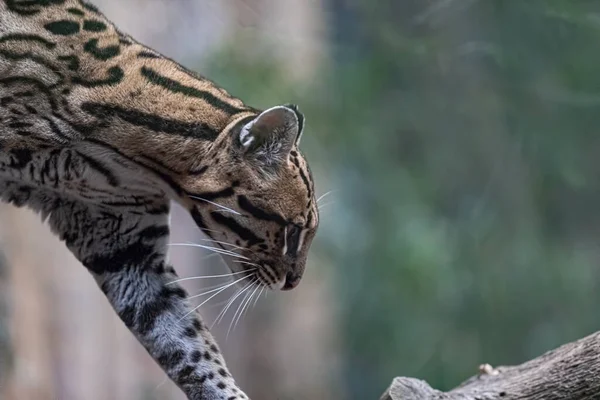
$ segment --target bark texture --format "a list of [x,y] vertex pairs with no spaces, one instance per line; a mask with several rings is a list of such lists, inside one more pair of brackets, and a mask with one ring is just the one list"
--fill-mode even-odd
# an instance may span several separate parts
[[380,400],[413,400],[422,399],[445,400],[510,400],[514,399],[527,400],[571,400],[600,399],[600,331],[574,342],[566,344],[539,357],[520,365],[494,368],[488,365],[481,366],[479,374],[469,379],[458,387],[448,392],[441,392],[430,387],[426,382],[414,378],[396,377]]

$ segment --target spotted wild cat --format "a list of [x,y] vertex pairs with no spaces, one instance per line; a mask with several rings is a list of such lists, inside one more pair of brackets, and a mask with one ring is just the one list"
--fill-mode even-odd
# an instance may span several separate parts
[[250,107],[221,88],[122,33],[93,6],[80,0],[0,0],[0,198],[17,206],[27,206],[43,215],[53,230],[93,276],[123,322],[189,399],[244,399],[248,398],[236,385],[211,334],[186,301],[186,292],[174,282],[178,277],[165,258],[168,235],[169,200],[177,201],[189,211],[199,228],[220,247],[230,269],[250,288],[291,289],[299,283],[305,266],[308,249],[318,226],[318,212],[314,198],[314,186],[308,166],[298,147],[304,126],[304,117],[294,105],[283,105],[260,111]]

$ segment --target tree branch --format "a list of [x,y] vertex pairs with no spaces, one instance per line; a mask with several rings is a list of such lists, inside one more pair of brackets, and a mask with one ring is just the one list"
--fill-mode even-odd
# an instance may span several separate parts
[[433,389],[425,382],[416,378],[396,377],[380,400],[419,400],[423,399],[440,400],[507,400],[517,399],[524,400],[573,400],[596,399],[600,398],[600,331],[574,342],[566,344],[539,357],[520,365],[494,368],[486,364],[480,367],[480,373],[449,392],[443,392]]

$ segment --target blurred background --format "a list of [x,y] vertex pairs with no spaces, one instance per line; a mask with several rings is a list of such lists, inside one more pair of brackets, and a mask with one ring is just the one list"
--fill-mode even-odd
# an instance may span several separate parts
[[[422,378],[438,389],[448,390],[475,373],[479,364],[516,364],[600,329],[600,178],[600,51],[600,5],[597,1],[358,0],[94,0],[97,5],[127,33],[214,80],[252,106],[263,108],[287,102],[299,103],[309,123],[301,144],[312,166],[319,194],[330,193],[321,200],[321,223],[303,283],[291,293],[270,293],[227,335],[233,311],[213,329],[236,379],[252,398],[264,400],[311,399],[376,400],[397,374]],[[168,400],[184,399],[120,322],[88,274],[31,212],[2,206],[0,216],[0,398],[10,400]],[[171,258],[182,277],[226,271],[217,259],[194,248],[172,247]],[[197,242],[202,238],[186,213],[175,207],[172,242]],[[230,293],[204,306],[201,312],[210,325]],[[193,282],[185,286],[194,294],[203,287]]]

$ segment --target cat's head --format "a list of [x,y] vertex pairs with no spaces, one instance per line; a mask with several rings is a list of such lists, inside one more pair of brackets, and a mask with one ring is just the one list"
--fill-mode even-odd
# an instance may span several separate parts
[[303,274],[309,248],[318,226],[319,220],[313,181],[307,162],[298,147],[304,126],[304,117],[293,104],[271,108],[261,113],[244,118],[231,125],[220,135],[204,158],[208,160],[201,169],[202,193],[190,194],[189,210],[197,224],[213,241],[211,246],[217,248],[224,257],[229,267],[242,284],[252,282],[274,289],[291,289],[297,286]]

